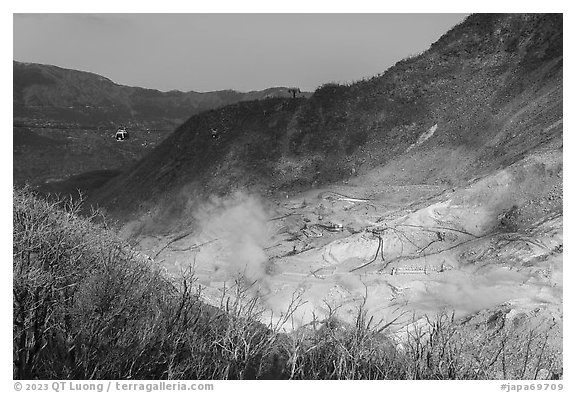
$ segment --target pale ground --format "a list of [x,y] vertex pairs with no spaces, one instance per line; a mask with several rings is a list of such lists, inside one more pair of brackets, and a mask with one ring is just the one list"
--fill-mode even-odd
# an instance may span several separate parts
[[[300,294],[305,303],[295,315],[293,328],[309,323],[315,314],[321,320],[330,308],[338,308],[338,316],[345,320],[352,320],[364,298],[367,312],[401,334],[402,328],[418,321],[425,313],[432,316],[442,311],[453,313],[458,320],[486,319],[503,310],[506,322],[522,323],[537,326],[550,326],[557,345],[561,345],[562,327],[562,247],[563,243],[562,204],[562,155],[552,150],[533,154],[513,165],[460,186],[415,184],[391,185],[384,182],[386,169],[371,172],[353,179],[349,183],[266,202],[266,209],[258,210],[256,222],[243,225],[240,210],[228,227],[225,215],[211,219],[203,231],[191,234],[171,243],[157,255],[158,251],[174,238],[148,237],[140,240],[140,249],[160,262],[173,275],[192,264],[208,302],[217,303],[225,280],[230,282],[235,273],[243,272],[247,281],[253,281],[268,308],[278,315],[285,311],[294,294]],[[519,209],[518,228],[503,230],[501,218],[515,204]],[[248,216],[253,205],[246,209]]]

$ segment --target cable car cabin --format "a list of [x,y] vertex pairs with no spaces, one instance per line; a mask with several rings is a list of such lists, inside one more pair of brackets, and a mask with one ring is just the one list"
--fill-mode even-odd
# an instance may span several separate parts
[[124,141],[124,140],[129,138],[129,136],[128,132],[125,127],[120,127],[117,131],[115,137],[117,142],[118,141]]

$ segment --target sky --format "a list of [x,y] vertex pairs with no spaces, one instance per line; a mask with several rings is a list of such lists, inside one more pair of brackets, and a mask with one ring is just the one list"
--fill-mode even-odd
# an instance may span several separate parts
[[244,91],[258,90],[278,86],[294,86],[310,92],[327,82],[349,83],[381,73],[401,59],[423,52],[442,35],[465,18],[467,14],[392,14],[388,13],[290,14],[285,13],[267,14],[121,14],[13,13],[13,59],[18,61],[48,64],[100,74],[119,84],[157,89],[162,91],[175,90],[200,92],[229,89]]

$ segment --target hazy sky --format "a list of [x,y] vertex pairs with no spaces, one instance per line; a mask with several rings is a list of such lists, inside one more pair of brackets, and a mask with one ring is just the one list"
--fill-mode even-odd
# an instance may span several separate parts
[[380,73],[401,59],[424,51],[445,32],[465,18],[466,14],[14,14],[13,56],[16,61],[40,63],[93,72],[109,78],[119,84],[152,88],[161,90],[204,91],[231,89],[242,91],[257,90],[275,86],[297,86],[310,92],[323,83],[354,81]]

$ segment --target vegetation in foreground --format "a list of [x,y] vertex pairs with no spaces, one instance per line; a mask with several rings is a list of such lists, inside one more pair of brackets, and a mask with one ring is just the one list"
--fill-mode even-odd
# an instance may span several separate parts
[[78,217],[79,203],[71,200],[48,201],[37,198],[27,189],[14,189],[13,210],[13,375],[15,379],[494,379],[558,378],[561,374],[561,356],[549,348],[545,331],[514,329],[487,323],[466,331],[457,321],[444,314],[413,328],[404,340],[398,341],[388,332],[385,324],[374,323],[360,304],[355,324],[343,324],[334,311],[326,319],[287,334],[282,332],[282,326],[289,323],[300,302],[296,296],[284,315],[267,324],[262,323],[264,312],[257,297],[239,281],[233,287],[223,291],[220,307],[213,307],[202,302],[201,291],[192,274],[184,274],[178,279],[167,277],[155,263],[133,251],[102,224]]

